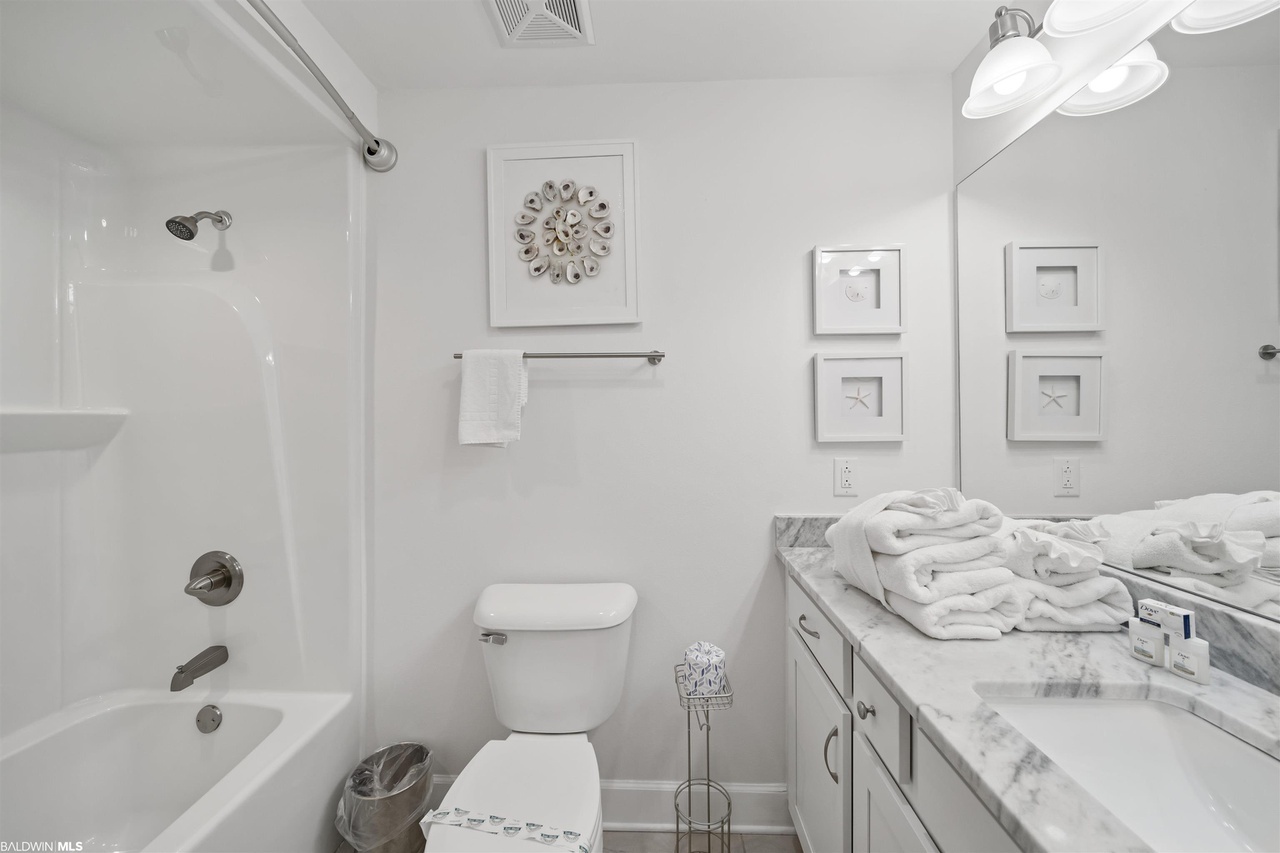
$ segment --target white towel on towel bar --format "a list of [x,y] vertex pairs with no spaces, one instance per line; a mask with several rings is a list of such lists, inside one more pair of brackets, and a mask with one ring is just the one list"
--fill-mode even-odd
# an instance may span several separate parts
[[459,443],[465,445],[487,445],[503,447],[520,438],[522,409],[528,399],[528,383],[523,351],[514,350],[469,350],[463,352],[459,420]]

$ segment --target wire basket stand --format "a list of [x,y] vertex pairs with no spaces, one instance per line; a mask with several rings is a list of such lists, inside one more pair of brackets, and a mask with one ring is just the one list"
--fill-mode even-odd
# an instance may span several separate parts
[[[695,835],[706,835],[706,849],[700,853],[730,853],[732,801],[730,795],[722,785],[711,779],[711,758],[710,739],[712,710],[728,710],[733,705],[733,692],[727,676],[723,693],[705,696],[689,696],[685,684],[686,665],[682,663],[675,666],[675,679],[681,707],[686,711],[687,779],[677,787],[674,797],[676,820],[676,838],[675,853],[692,853]],[[696,719],[705,739],[706,775],[698,778],[693,777],[693,723]],[[700,793],[705,799],[704,819],[694,817],[695,793]],[[711,846],[713,837],[717,846]]]

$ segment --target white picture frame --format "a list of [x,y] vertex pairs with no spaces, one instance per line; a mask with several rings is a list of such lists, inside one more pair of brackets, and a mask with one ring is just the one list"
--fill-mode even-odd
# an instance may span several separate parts
[[[511,327],[635,324],[641,323],[638,299],[636,220],[636,143],[632,141],[602,141],[490,146],[487,150],[490,326]],[[551,230],[544,225],[558,207],[573,211],[583,225],[582,234],[559,244],[567,252],[552,255],[552,244],[542,242]],[[530,193],[540,193],[545,182],[558,183],[571,180],[575,186],[569,197],[540,196],[541,209],[526,208],[525,199]],[[548,270],[535,276],[528,260],[518,253],[527,246],[539,249],[548,262]],[[583,203],[577,193],[587,186],[595,189],[596,197]],[[601,200],[609,205],[605,214],[597,218],[590,208]],[[551,269],[557,263],[566,273],[559,282],[553,282]],[[578,269],[578,279],[571,282],[567,273],[571,259]],[[518,233],[518,228],[532,231],[532,241]],[[517,214],[532,216],[533,222],[518,222]],[[597,253],[593,240],[600,242],[607,254]],[[576,242],[579,252],[573,255],[568,248]],[[610,227],[602,233],[596,230],[606,222]],[[589,259],[595,263],[595,273],[590,272]]]
[[815,425],[816,440],[821,443],[848,442],[902,442],[906,437],[907,354],[903,352],[816,354],[813,359],[814,371]]
[[840,246],[829,247],[815,246],[813,253],[814,334],[819,335],[849,335],[900,334],[905,331],[904,301],[902,297],[902,266],[903,244],[878,247]]
[[1106,438],[1105,404],[1105,352],[1100,350],[1044,351],[1034,350],[1012,350],[1008,355],[1007,437],[1011,441],[1080,442],[1102,441]]
[[1056,245],[1045,243],[1011,243],[1005,246],[1005,277],[1006,333],[1103,331],[1102,302],[1102,269],[1101,248],[1097,243],[1083,242]]

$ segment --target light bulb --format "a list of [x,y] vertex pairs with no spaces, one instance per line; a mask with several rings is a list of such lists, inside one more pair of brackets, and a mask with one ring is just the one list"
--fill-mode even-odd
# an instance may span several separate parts
[[1094,93],[1103,94],[1115,90],[1125,82],[1129,76],[1130,70],[1128,66],[1118,65],[1110,68],[1097,75],[1088,85],[1088,89]]
[[1027,75],[1026,71],[1020,71],[996,82],[992,86],[993,90],[998,94],[1003,95],[1007,95],[1017,91],[1023,86],[1026,81]]

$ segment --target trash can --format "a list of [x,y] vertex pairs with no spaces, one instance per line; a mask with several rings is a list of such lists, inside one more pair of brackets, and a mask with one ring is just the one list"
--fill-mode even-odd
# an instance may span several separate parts
[[425,839],[418,823],[425,814],[432,789],[431,767],[434,755],[424,746],[417,743],[398,743],[381,749],[364,759],[347,779],[337,809],[335,825],[341,835],[360,853],[421,853],[425,845]]

